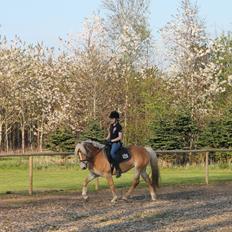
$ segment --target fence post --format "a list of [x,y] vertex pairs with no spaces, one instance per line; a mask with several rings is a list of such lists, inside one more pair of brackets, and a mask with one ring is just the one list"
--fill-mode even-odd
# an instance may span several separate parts
[[98,189],[99,191],[99,178],[96,178],[95,187],[96,192]]
[[209,157],[209,153],[207,150],[205,160],[205,182],[208,186],[209,172],[208,167]]
[[33,193],[33,157],[31,156],[29,156],[29,195],[32,195]]

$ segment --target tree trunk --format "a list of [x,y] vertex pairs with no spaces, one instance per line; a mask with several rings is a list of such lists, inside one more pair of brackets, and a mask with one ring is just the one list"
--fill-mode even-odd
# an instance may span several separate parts
[[128,73],[126,73],[125,81],[126,87],[125,94],[125,98],[124,113],[124,140],[127,144],[128,140],[127,132],[128,118],[128,107],[129,95],[128,97],[129,92],[129,88]]
[[2,134],[3,122],[1,120],[0,125],[0,149],[1,151],[2,143]]
[[[190,141],[190,145],[189,149],[192,150],[193,148],[193,138],[191,134]],[[193,160],[192,157],[192,153],[190,150],[189,155],[189,162],[191,166]]]
[[44,115],[42,115],[42,119],[40,128],[39,133],[40,131],[39,140],[39,151],[42,151],[43,149],[43,141],[44,127]]
[[22,123],[21,128],[22,143],[22,148],[21,146],[22,150],[22,153],[25,153],[25,125],[26,124]]
[[93,117],[95,121],[96,119],[96,111],[97,105],[96,107],[97,97],[97,90],[96,92],[97,88],[97,83],[96,79],[93,79],[94,83],[93,90]]
[[20,133],[20,129],[17,125],[16,129],[17,135],[15,143],[16,142],[15,144],[17,145],[15,145],[16,149],[20,149],[21,144],[21,140],[20,136],[21,138]]
[[43,126],[41,126],[41,128],[39,140],[39,151],[42,152],[43,148]]
[[33,130],[31,126],[30,126],[29,130],[28,134],[29,132],[29,141],[31,150],[33,150]]
[[38,128],[37,130],[37,150],[39,150],[40,144],[40,133]]
[[6,148],[6,152],[10,151],[9,150],[9,145],[8,134],[9,128],[8,127],[8,123],[6,123],[5,126],[5,136]]
[[93,104],[93,117],[95,121],[96,119],[96,97],[94,93]]

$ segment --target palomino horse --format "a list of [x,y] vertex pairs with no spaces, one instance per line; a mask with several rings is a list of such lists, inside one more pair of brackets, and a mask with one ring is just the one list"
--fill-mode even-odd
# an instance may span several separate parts
[[[126,172],[134,167],[135,169],[135,175],[131,186],[127,193],[123,197],[124,200],[127,200],[135,188],[139,183],[140,175],[148,185],[152,201],[156,199],[156,187],[158,187],[159,181],[159,171],[157,157],[155,152],[149,147],[143,147],[132,145],[128,147],[131,157],[128,161],[120,162],[120,167],[122,172]],[[82,195],[85,200],[89,199],[88,198],[87,193],[87,187],[89,182],[100,176],[106,178],[111,190],[114,198],[110,201],[113,203],[117,201],[117,197],[111,171],[111,167],[104,150],[104,145],[91,140],[87,140],[76,145],[75,152],[79,159],[81,168],[84,169],[88,168],[90,172],[89,176],[85,179],[82,191]],[[150,162],[151,167],[151,171],[152,175],[150,180],[150,178],[146,171],[146,168]]]

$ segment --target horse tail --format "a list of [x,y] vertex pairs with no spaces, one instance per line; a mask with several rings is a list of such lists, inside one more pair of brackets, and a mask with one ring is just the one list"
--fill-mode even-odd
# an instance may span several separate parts
[[159,187],[160,174],[159,173],[158,161],[156,153],[151,147],[145,147],[145,148],[149,154],[150,158],[151,171],[152,173],[151,177],[152,181],[152,185],[154,188]]

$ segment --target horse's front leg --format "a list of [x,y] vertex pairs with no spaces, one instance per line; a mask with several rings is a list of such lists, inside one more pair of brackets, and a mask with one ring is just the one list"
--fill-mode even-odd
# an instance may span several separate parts
[[86,177],[83,185],[82,192],[82,198],[83,196],[84,200],[87,200],[88,198],[87,191],[87,187],[89,183],[97,177],[98,176],[93,173],[90,173],[88,177]]
[[116,194],[114,182],[111,174],[108,174],[106,177],[107,181],[112,193],[113,197],[111,201],[113,203],[115,203],[116,202],[118,198]]

